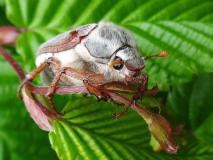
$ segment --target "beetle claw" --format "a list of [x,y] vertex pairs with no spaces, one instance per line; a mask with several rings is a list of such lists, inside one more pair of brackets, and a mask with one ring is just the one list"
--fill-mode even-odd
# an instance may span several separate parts
[[138,99],[135,99],[133,98],[130,105],[133,105],[134,106],[137,102]]
[[111,98],[107,95],[98,95],[100,96],[96,96],[96,97],[99,103],[101,100],[102,100],[106,102],[109,101],[107,100]]
[[88,95],[88,93],[83,93],[82,95],[85,97],[89,96]]
[[118,114],[116,113],[112,113],[112,118],[114,119],[118,119]]

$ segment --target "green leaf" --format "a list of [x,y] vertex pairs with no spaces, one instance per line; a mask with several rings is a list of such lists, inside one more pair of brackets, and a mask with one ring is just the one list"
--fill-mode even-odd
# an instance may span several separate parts
[[196,129],[195,134],[196,136],[202,140],[207,141],[205,142],[210,142],[212,145],[213,141],[213,130],[212,126],[213,120],[213,114],[212,111],[210,115],[209,115],[198,129]]
[[[119,1],[111,0],[83,0],[79,2],[78,0],[64,0],[60,1],[42,0],[6,0],[7,17],[15,26],[27,28],[27,32],[23,33],[18,39],[16,48],[20,55],[24,67],[29,70],[33,68],[36,50],[41,43],[57,34],[69,29],[75,26],[93,22],[103,21],[111,21],[131,31],[134,35],[137,41],[139,50],[145,55],[164,50],[170,52],[170,56],[166,58],[153,60],[146,62],[146,72],[150,75],[149,78],[152,85],[157,83],[161,89],[168,89],[170,85],[174,85],[192,80],[193,76],[212,71],[213,67],[212,49],[213,41],[213,29],[212,24],[213,16],[212,12],[213,6],[213,0],[175,0],[117,0]],[[179,154],[175,156],[169,156],[163,153],[153,154],[148,145],[148,138],[147,127],[142,119],[134,113],[128,113],[123,119],[115,121],[111,119],[112,105],[103,103],[98,104],[95,100],[84,98],[72,97],[63,110],[66,114],[62,119],[53,121],[54,131],[50,133],[50,138],[52,146],[56,152],[60,159],[115,159],[211,159],[213,156],[212,146],[205,143],[201,143],[193,139],[194,142],[188,141],[186,146],[181,146],[181,150]],[[185,94],[179,93],[183,96],[184,102],[175,103],[175,110],[180,115],[191,125],[191,119],[196,120],[197,114],[194,115],[195,118],[188,117],[176,108],[186,102],[189,103]],[[189,109],[181,107],[189,115]],[[189,93],[191,93],[189,86]]]
[[209,75],[202,76],[202,77],[197,79],[194,85],[193,90],[189,104],[190,106],[189,114],[191,123],[193,128],[196,128],[202,124],[205,119],[213,113],[213,108],[210,106],[213,106],[212,92],[213,90],[213,74],[209,74]]
[[0,18],[1,16],[0,21],[0,25],[9,25],[10,23],[8,19],[6,17],[5,8],[4,3],[5,2],[0,0]]
[[195,135],[199,138],[206,141],[207,142],[213,142],[213,132],[212,128],[213,116],[213,110],[212,106],[213,102],[212,96],[213,84],[212,85],[213,78],[213,74],[209,74],[201,76],[192,82],[184,85],[179,86],[174,89],[169,96],[169,104],[171,111],[176,117],[180,122],[185,123],[189,127],[193,129]]
[[[56,151],[60,159],[72,159],[76,158],[91,159],[110,159],[127,158],[131,159],[135,157],[146,157],[146,154],[142,154],[146,149],[149,153],[152,147],[148,147],[148,141],[149,137],[145,136],[149,132],[146,128],[144,123],[139,116],[131,112],[131,113],[119,120],[112,119],[113,106],[107,103],[102,102],[98,103],[94,98],[87,98],[81,97],[80,99],[73,96],[63,110],[64,115],[63,119],[54,122],[54,131],[50,133],[50,137],[51,143],[53,147]],[[139,148],[144,145],[144,149]]]
[[0,0],[0,6],[4,6],[5,2],[5,0]]
[[1,70],[0,75],[0,110],[1,108],[0,117],[0,160],[19,160],[36,159],[34,160],[41,159],[56,159],[54,152],[50,148],[47,137],[46,133],[42,132],[33,122],[29,116],[22,102],[17,98],[16,93],[19,82],[16,75],[12,72],[12,68],[5,62],[0,62],[0,66]]
[[74,26],[81,25],[86,23],[97,22],[101,20],[112,21],[130,30],[134,35],[137,41],[139,50],[145,55],[147,55],[164,50],[170,52],[170,57],[162,59],[150,60],[146,63],[146,71],[150,76],[151,85],[158,83],[161,89],[168,89],[170,84],[177,84],[191,80],[193,75],[213,71],[213,65],[212,51],[213,39],[213,29],[212,24],[206,22],[212,22],[213,16],[212,12],[213,6],[212,0],[205,0],[207,1],[197,0],[193,1],[189,0],[164,0],[163,2],[159,0],[141,1],[121,0],[116,1],[112,0],[107,1],[101,0],[96,0],[90,1],[84,0],[80,3],[76,0],[70,1],[64,0],[59,2],[47,0],[48,1],[34,0],[7,0],[7,15],[11,22],[17,26],[22,27],[27,27],[29,31],[21,35],[17,43],[17,50],[21,55],[25,64],[29,64],[27,68],[34,68],[34,56],[39,44],[51,37]]
[[53,148],[57,153],[60,159],[64,160],[75,159],[145,159],[149,160],[162,159],[188,159],[194,160],[207,159],[213,156],[213,150],[211,145],[204,143],[200,143],[191,137],[185,140],[185,145],[181,145],[179,153],[176,155],[170,155],[163,153],[154,154],[151,148],[148,144],[150,137],[145,123],[141,117],[132,111],[130,112],[120,119],[116,120],[112,118],[113,106],[105,102],[97,102],[93,97],[71,96],[71,98],[63,110],[64,116],[59,120],[54,121],[53,126],[54,130],[48,134]]

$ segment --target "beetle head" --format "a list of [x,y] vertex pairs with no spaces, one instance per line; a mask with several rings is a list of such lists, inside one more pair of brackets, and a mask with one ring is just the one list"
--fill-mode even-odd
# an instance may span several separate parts
[[101,22],[96,29],[91,32],[91,33],[85,41],[84,44],[87,49],[92,57],[95,58],[95,61],[97,64],[100,72],[104,73],[107,78],[115,81],[119,80],[124,81],[125,77],[129,77],[136,76],[144,67],[144,60],[139,55],[136,48],[136,44],[131,34],[126,30],[112,23]]
[[134,48],[131,46],[127,44],[124,44],[124,45],[119,48],[118,48],[111,58],[108,64],[109,68],[113,69],[112,70],[112,72],[116,72],[120,74],[120,76],[124,78],[126,77],[130,77],[137,76],[144,67],[144,61],[138,54],[136,48]]

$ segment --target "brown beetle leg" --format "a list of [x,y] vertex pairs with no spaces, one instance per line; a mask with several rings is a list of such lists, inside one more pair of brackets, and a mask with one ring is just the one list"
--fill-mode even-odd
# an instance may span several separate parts
[[[131,90],[126,85],[122,83],[112,82],[97,86],[94,85],[88,82],[90,81],[87,80],[83,80],[84,84],[87,88],[90,93],[95,95],[96,96],[98,100],[102,100],[106,101],[110,99],[110,101],[118,107],[124,107],[124,105],[119,103],[118,103],[112,99],[111,98],[107,93],[107,90],[113,87],[117,87],[119,90],[123,89],[128,90],[126,89]],[[128,107],[126,108],[122,111],[117,113],[113,113],[113,118],[118,119],[123,116],[126,112],[128,112],[129,107],[128,109]]]
[[143,94],[146,96],[152,96],[156,95],[156,94],[158,90],[158,86],[157,85],[155,86],[149,90],[148,90]]
[[65,75],[72,77],[79,80],[89,80],[91,83],[96,84],[103,84],[104,81],[105,83],[104,75],[102,74],[94,73],[92,72],[82,71],[69,67],[65,67],[64,70]]
[[49,86],[48,93],[46,95],[51,107],[54,108],[54,104],[52,100],[52,96],[54,95],[55,91],[60,80],[63,72],[64,72],[63,68],[62,70],[58,70],[55,74],[55,76],[51,83],[50,88]]
[[117,106],[118,107],[123,107],[126,106],[122,103],[120,103],[112,99],[110,99],[110,102]]
[[[128,112],[129,107],[127,107],[122,110],[123,111],[113,113],[112,115],[113,119],[117,119],[121,118],[124,114]],[[125,107],[125,104],[121,103],[118,102],[112,99],[110,99],[110,102],[114,104],[118,107]]]
[[89,82],[89,80],[83,80],[83,82],[85,86],[89,92],[90,93],[94,95],[95,95],[99,102],[101,100],[108,101],[106,100],[110,99],[110,97],[107,93],[106,91],[105,93],[105,89],[100,86],[101,85],[97,86]]
[[120,92],[118,91],[122,92],[129,93],[134,93],[135,91],[135,89],[130,85],[126,84],[122,82],[110,82],[108,83],[102,84],[101,87],[111,91],[115,91]]
[[147,90],[148,84],[148,76],[146,75],[144,75],[141,80],[142,82],[142,83],[139,87],[137,91],[134,95],[132,99],[133,101],[134,104],[140,97],[141,99],[141,95],[142,97]]
[[113,117],[114,119],[118,119],[121,118],[124,114],[128,112],[129,108],[130,107],[126,107],[123,111],[115,113],[113,113]]
[[[102,88],[108,89],[107,90],[120,92],[127,93],[135,93],[135,89],[132,86],[125,83],[119,82],[111,82],[107,83],[102,85],[101,84]],[[157,84],[156,86],[155,86],[149,90],[145,90],[144,94],[142,95],[148,96],[152,96],[156,95],[156,94],[158,90]]]
[[[95,85],[91,83],[90,84],[90,80],[84,80],[84,84],[88,89],[89,92],[95,95],[99,99],[108,99],[107,96],[107,91],[113,91],[129,93],[134,93],[135,91],[131,86],[124,84],[126,83],[118,82],[110,82],[103,84]],[[93,78],[94,80],[94,77]]]
[[49,63],[47,62],[42,63],[39,67],[38,67],[30,73],[28,74],[27,75],[23,81],[22,80],[21,84],[18,89],[18,95],[21,99],[22,96],[21,95],[21,90],[25,84],[33,80],[33,78],[34,80],[36,76],[47,67],[49,66]]
[[52,68],[55,73],[55,76],[50,86],[47,94],[46,95],[49,102],[51,108],[54,109],[55,109],[52,99],[52,97],[55,91],[57,84],[58,83],[63,72],[63,69],[60,69],[60,64],[56,59],[50,58],[47,60],[26,76],[25,80],[23,81],[22,82],[19,88],[18,93],[20,97],[21,93],[21,90],[24,85],[25,84],[31,81],[46,68],[48,67]]

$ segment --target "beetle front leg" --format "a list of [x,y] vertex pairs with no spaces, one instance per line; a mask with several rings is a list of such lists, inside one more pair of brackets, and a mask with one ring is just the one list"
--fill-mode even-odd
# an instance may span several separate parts
[[99,86],[97,86],[89,82],[89,80],[83,80],[83,82],[85,86],[89,92],[90,93],[94,95],[95,95],[99,102],[101,100],[108,101],[106,100],[110,99],[110,97],[107,93],[107,91],[106,93],[103,87],[102,89],[101,85]]
[[96,96],[98,100],[103,100],[107,101],[110,98],[101,84],[102,84],[106,81],[103,74],[93,73],[94,72],[80,71],[73,68],[67,67],[66,67],[64,71],[64,73],[67,77],[68,76],[75,78],[79,80],[82,80],[84,85],[90,93]]
[[140,81],[142,81],[142,83],[139,87],[137,91],[134,95],[132,99],[133,99],[133,103],[134,103],[140,98],[143,96],[153,96],[157,93],[158,89],[157,85],[152,88],[148,90],[148,77],[147,75],[143,75],[143,77],[141,77]]
[[156,94],[158,90],[158,86],[156,84],[155,86],[148,90],[143,94],[146,96],[152,96],[156,95]]
[[134,95],[132,99],[134,104],[140,97],[142,97],[147,90],[148,84],[148,76],[147,75],[143,75],[143,77],[141,79],[142,83],[139,87],[137,91]]

